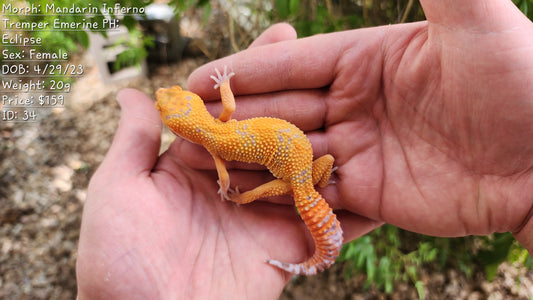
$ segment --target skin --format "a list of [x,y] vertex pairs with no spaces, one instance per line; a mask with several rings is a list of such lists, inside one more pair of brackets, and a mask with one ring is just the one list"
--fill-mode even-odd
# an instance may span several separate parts
[[[459,236],[509,231],[531,252],[533,248],[533,224],[530,220],[533,204],[533,97],[529,87],[533,84],[533,25],[508,0],[434,1],[421,1],[428,21],[335,33],[297,40],[293,29],[285,24],[275,25],[260,36],[249,49],[201,67],[189,77],[188,88],[207,100],[215,116],[219,101],[209,78],[215,67],[227,66],[237,74],[231,82],[237,100],[236,119],[267,115],[286,119],[306,131],[313,145],[315,157],[330,153],[336,158],[336,184],[320,191],[331,206],[337,209],[345,240],[349,241],[387,222],[415,232],[440,236]],[[193,298],[232,297],[271,299],[279,295],[290,276],[264,263],[264,258],[275,257],[285,261],[302,261],[314,250],[303,224],[294,211],[289,198],[276,198],[240,206],[218,200],[215,168],[206,152],[187,142],[176,140],[167,152],[158,157],[161,127],[158,114],[149,98],[138,91],[124,90],[117,95],[123,111],[120,124],[109,152],[90,183],[82,221],[77,266],[79,298]],[[232,185],[247,190],[271,179],[264,168],[229,162]]]

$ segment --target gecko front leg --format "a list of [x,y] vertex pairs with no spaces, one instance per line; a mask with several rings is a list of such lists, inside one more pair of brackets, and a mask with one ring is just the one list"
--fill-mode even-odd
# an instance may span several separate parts
[[222,75],[216,67],[215,69],[217,76],[209,76],[217,83],[214,85],[214,89],[220,88],[221,99],[223,107],[223,110],[218,119],[221,121],[225,122],[231,119],[231,117],[236,108],[234,96],[231,90],[230,85],[230,78],[235,75],[233,72],[227,73],[227,68],[228,67],[224,66],[224,71]]

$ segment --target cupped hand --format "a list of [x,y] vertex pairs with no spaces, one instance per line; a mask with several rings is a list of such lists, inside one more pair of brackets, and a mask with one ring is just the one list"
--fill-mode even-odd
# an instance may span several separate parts
[[[530,88],[533,84],[533,24],[509,1],[429,1],[421,1],[429,21],[334,33],[256,47],[208,64],[195,71],[189,78],[188,88],[208,100],[216,100],[218,96],[207,79],[214,68],[227,65],[236,73],[231,85],[237,97],[236,119],[268,115],[287,119],[308,132],[317,156],[330,152],[336,159],[337,171],[336,185],[324,191],[325,197],[334,207],[352,212],[340,218],[347,240],[355,238],[348,220],[361,215],[380,222],[387,222],[412,231],[439,236],[458,236],[510,231],[531,251],[533,247],[532,222],[527,223],[532,212],[533,196],[533,95]],[[233,174],[246,174],[246,180],[234,180],[235,185],[253,181],[254,172],[245,170],[236,163]],[[188,159],[194,155],[194,146],[184,145],[177,155]],[[198,158],[197,168],[202,165]]]

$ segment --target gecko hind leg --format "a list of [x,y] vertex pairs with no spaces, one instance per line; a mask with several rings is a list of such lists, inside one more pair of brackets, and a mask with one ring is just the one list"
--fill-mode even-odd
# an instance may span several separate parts
[[231,201],[231,199],[232,195],[237,194],[239,194],[239,190],[238,187],[235,187],[235,189],[228,187],[227,189],[223,189],[222,184],[220,180],[217,180],[217,184],[219,185],[219,190],[218,188],[217,194],[220,194],[220,197],[221,201]]
[[289,184],[284,181],[280,179],[276,179],[261,185],[249,191],[241,193],[237,191],[229,196],[229,200],[235,203],[240,204],[244,204],[252,202],[258,199],[273,196],[289,194],[291,192],[291,188]]
[[[276,179],[259,186],[249,191],[241,193],[237,190],[229,195],[229,200],[238,204],[244,204],[249,203],[261,198],[290,194],[292,191],[291,187],[289,183],[280,179]],[[337,168],[332,168],[334,160],[333,156],[327,154],[313,161],[312,174],[313,185],[317,185],[321,187],[324,187],[332,183],[329,179],[331,175]]]
[[330,181],[331,174],[336,171],[339,167],[333,167],[334,158],[331,154],[327,154],[320,157],[313,162],[312,174],[313,180],[313,185],[317,185],[320,187],[324,187],[330,184],[336,183],[334,181]]

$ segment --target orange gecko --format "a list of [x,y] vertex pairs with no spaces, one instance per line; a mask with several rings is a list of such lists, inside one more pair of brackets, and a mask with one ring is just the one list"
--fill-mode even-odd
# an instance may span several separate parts
[[[230,79],[235,73],[227,73],[226,66],[222,75],[216,68],[217,77],[211,76],[216,82],[215,89],[220,88],[223,111],[217,120],[207,111],[203,101],[198,95],[175,86],[167,89],[159,89],[156,93],[157,101],[155,105],[158,110],[164,123],[176,134],[190,141],[204,146],[214,159],[219,178],[219,191],[221,198],[240,204],[249,203],[259,198],[278,195],[292,194],[299,213],[311,233],[315,243],[315,251],[312,257],[301,263],[288,263],[268,258],[267,263],[289,272],[297,274],[312,275],[325,269],[332,265],[339,254],[343,239],[340,224],[332,210],[320,194],[315,190],[314,185],[327,186],[331,174],[334,158],[330,155],[325,155],[313,161],[313,155],[310,142],[301,130],[294,125],[284,120],[268,117],[260,117],[239,121],[230,118],[235,109],[235,101],[230,86]],[[276,179],[244,193],[230,189],[230,180],[224,161],[234,161],[258,163],[267,167]]]

